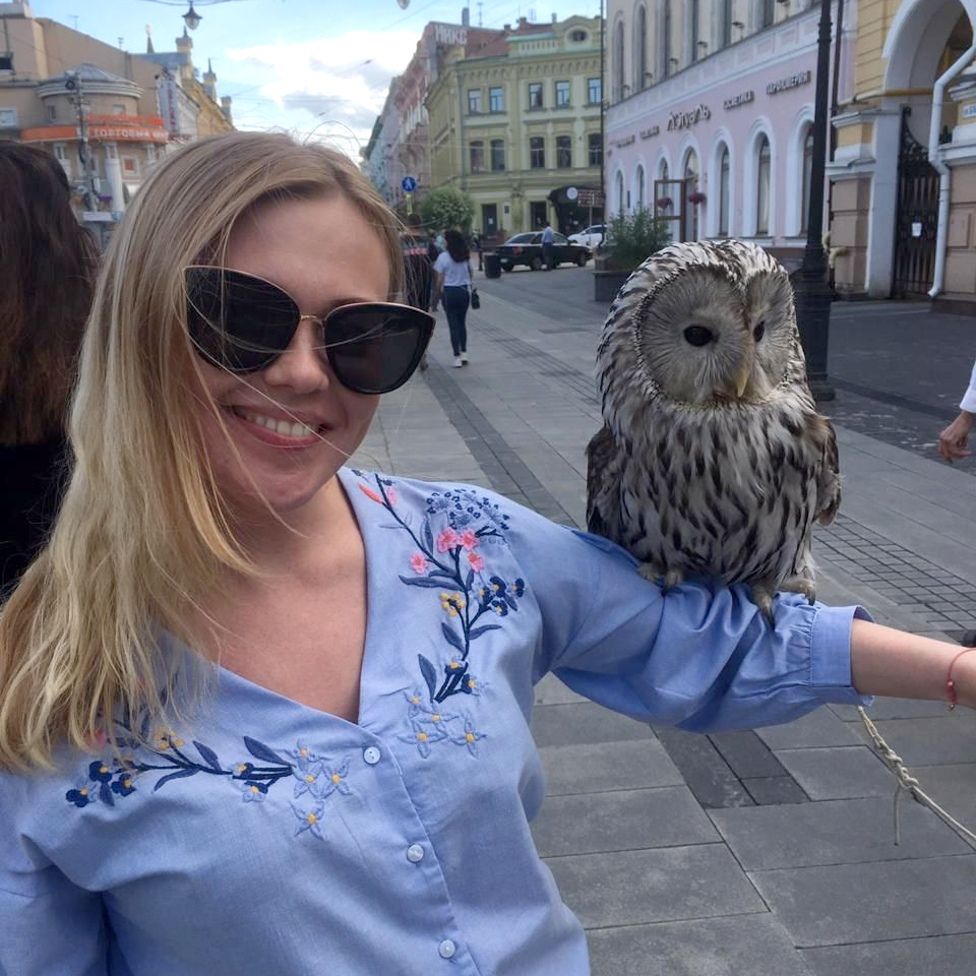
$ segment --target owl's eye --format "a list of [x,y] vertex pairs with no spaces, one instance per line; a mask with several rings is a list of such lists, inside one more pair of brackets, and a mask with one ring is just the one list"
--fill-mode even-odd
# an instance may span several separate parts
[[753,330],[753,334],[756,342],[759,342],[763,337],[765,333],[765,320],[760,320]]
[[683,333],[685,339],[693,346],[700,347],[707,345],[714,340],[714,336],[711,330],[703,326],[693,325],[686,328]]

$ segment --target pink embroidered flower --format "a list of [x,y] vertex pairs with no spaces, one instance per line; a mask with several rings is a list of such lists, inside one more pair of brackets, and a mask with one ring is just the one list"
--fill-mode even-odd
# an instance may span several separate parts
[[386,498],[390,505],[395,505],[397,500],[397,494],[395,488],[389,486],[386,491]]
[[475,532],[469,530],[465,530],[459,535],[459,540],[464,549],[469,551],[475,548],[478,544],[479,540]]
[[379,494],[369,487],[359,482],[358,487],[362,493],[375,502],[382,503],[382,498]]
[[412,555],[410,559],[410,564],[415,573],[420,574],[425,573],[428,564],[426,559],[422,553],[417,552]]
[[453,528],[446,528],[437,536],[436,543],[436,548],[438,552],[447,552],[459,543],[459,537]]
[[484,569],[485,561],[481,555],[475,552],[469,552],[467,558],[470,566],[475,572],[479,572]]

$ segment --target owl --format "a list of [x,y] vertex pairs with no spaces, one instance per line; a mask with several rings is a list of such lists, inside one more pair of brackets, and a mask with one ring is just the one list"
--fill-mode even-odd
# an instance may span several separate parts
[[610,308],[599,347],[597,367],[605,425],[587,445],[587,517],[589,529],[626,547],[642,564],[641,573],[649,579],[663,579],[665,589],[691,575],[749,584],[753,599],[771,621],[773,593],[789,589],[815,599],[811,538],[813,522],[831,523],[841,498],[835,430],[819,413],[807,385],[790,281],[783,267],[758,246],[735,240],[673,244],[650,257],[630,276]]

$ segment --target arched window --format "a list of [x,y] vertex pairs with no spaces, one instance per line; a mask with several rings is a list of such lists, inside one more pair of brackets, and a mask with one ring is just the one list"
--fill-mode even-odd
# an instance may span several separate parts
[[759,138],[756,149],[757,158],[756,203],[756,236],[766,236],[770,233],[769,222],[771,166],[771,154],[769,141],[767,136],[763,134]]
[[618,171],[616,175],[615,183],[616,197],[616,209],[618,213],[623,214],[625,207],[624,184],[623,174]]
[[646,207],[645,198],[645,175],[643,166],[639,164],[637,167],[635,176],[636,188],[636,209],[642,210]]
[[624,94],[624,26],[622,21],[618,21],[614,29],[614,45],[613,49],[614,59],[613,87],[612,96],[614,102],[620,101]]
[[730,154],[727,146],[723,144],[719,155],[718,170],[718,236],[728,236],[730,231],[731,192],[730,183]]
[[808,230],[809,213],[811,190],[813,154],[813,125],[807,127],[803,142],[801,181],[801,214],[800,224],[801,234],[806,234]]
[[698,220],[699,204],[690,201],[689,196],[698,192],[699,170],[699,163],[697,153],[691,148],[686,155],[683,174],[684,182],[684,201],[683,240],[698,240],[699,224]]
[[635,19],[635,31],[634,44],[635,48],[634,79],[634,90],[638,91],[646,87],[648,70],[647,59],[647,20],[646,7],[642,5],[637,8],[637,15]]
[[666,159],[661,158],[659,169],[659,179],[666,182],[669,178],[669,167]]

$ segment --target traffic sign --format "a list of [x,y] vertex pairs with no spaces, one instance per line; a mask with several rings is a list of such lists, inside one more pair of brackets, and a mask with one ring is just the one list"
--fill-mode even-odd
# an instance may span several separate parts
[[417,182],[415,178],[411,176],[405,176],[401,182],[401,186],[404,192],[411,193],[415,191],[417,187]]

